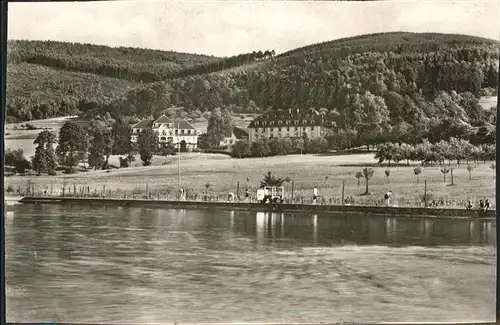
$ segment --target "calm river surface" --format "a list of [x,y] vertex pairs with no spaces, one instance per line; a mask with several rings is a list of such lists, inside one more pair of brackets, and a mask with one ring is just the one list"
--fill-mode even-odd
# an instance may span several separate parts
[[494,321],[496,281],[495,283],[496,248],[495,225],[490,222],[459,220],[442,220],[300,214],[259,213],[222,211],[43,205],[21,205],[9,206],[5,217],[7,314],[7,321],[150,323],[181,322],[266,322],[413,321]]

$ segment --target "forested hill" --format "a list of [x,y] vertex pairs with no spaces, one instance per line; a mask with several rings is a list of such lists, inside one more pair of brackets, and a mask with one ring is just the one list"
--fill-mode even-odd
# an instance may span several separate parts
[[234,112],[262,112],[270,109],[315,108],[329,114],[335,120],[339,137],[354,139],[360,143],[385,139],[401,139],[403,135],[414,140],[433,136],[428,133],[435,130],[434,137],[438,137],[443,128],[450,130],[472,128],[492,124],[494,117],[478,104],[479,96],[495,94],[498,86],[499,43],[492,40],[461,35],[397,33],[388,33],[362,36],[314,45],[277,56],[271,60],[267,60],[217,72],[174,79],[148,84],[130,91],[123,99],[101,107],[94,112],[98,114],[109,111],[114,115],[154,116],[172,106],[183,106],[187,114],[195,117],[203,111],[211,111],[218,107],[227,108]]
[[[108,79],[100,78],[94,84],[102,88],[86,93],[85,101],[75,104],[78,111],[92,115],[109,111],[116,116],[150,116],[174,106],[181,106],[194,117],[218,107],[240,112],[260,112],[270,109],[312,107],[330,112],[335,117],[338,127],[351,133],[369,129],[370,124],[378,134],[390,126],[406,128],[422,118],[459,117],[465,122],[476,125],[486,118],[482,112],[476,112],[477,106],[474,98],[497,89],[498,77],[499,42],[482,38],[461,35],[439,34],[387,33],[353,37],[307,46],[273,57],[273,51],[245,54],[229,58],[216,58],[192,55],[169,61],[177,67],[168,73],[170,77],[160,78],[155,65],[133,61],[134,55],[121,54],[119,49],[99,61],[112,68],[116,62],[127,62],[123,66],[143,72],[150,68],[156,75],[150,80],[164,80],[138,85],[134,78],[123,79],[123,74]],[[27,104],[13,96],[24,83],[8,88],[9,115],[22,119],[46,117],[51,114],[62,114],[68,104],[60,101],[66,97],[74,98],[66,91],[60,91],[65,95],[51,102],[52,109],[35,104],[33,99]],[[98,71],[81,69],[97,55],[82,55],[80,49],[71,55],[55,42],[43,42],[47,50],[34,49],[25,53],[55,53],[53,57],[65,57],[82,71],[91,72],[85,76],[93,79]],[[29,56],[13,53],[9,60],[22,63],[9,64],[8,81],[14,66],[23,78],[11,82],[21,83],[23,79],[33,82],[38,77],[27,74],[22,65],[41,67],[40,62],[21,59]],[[62,67],[45,63],[45,69],[60,73]],[[147,50],[134,50],[148,58],[157,57]],[[118,89],[130,89],[123,97]],[[64,88],[73,87],[68,81],[63,81]],[[47,86],[58,81],[46,80]],[[173,71],[181,66],[181,70]]]
[[203,74],[239,66],[274,56],[274,51],[259,51],[227,57],[217,57],[204,55],[124,47],[112,47],[88,44],[47,41],[10,40],[8,44],[7,59],[8,117],[12,120],[25,120],[45,118],[75,113],[80,109],[84,109],[120,96],[128,89],[144,83],[181,77],[196,74]]
[[425,52],[436,51],[451,48],[492,46],[498,48],[499,44],[498,41],[480,37],[457,34],[427,33],[394,32],[392,33],[379,33],[359,35],[316,44],[312,44],[304,47],[297,48],[279,55],[278,58],[321,52],[330,53],[333,51],[347,54],[360,53],[368,51],[373,52]]
[[114,78],[137,82],[141,81],[146,82],[161,80],[187,68],[218,61],[222,58],[204,55],[125,47],[114,47],[76,43],[49,41],[35,41],[13,40],[8,42],[8,54],[7,58],[8,64],[15,63],[29,63],[69,71],[89,73]]
[[433,101],[441,91],[461,93],[470,92],[476,97],[497,90],[498,78],[499,43],[492,40],[460,35],[437,34],[389,33],[362,36],[314,45],[277,56],[272,60],[261,61],[256,64],[243,65],[236,69],[229,69],[218,72],[180,78],[149,84],[130,91],[126,100],[119,105],[124,111],[120,114],[152,115],[171,106],[182,106],[189,110],[211,110],[216,107],[227,107],[239,111],[263,111],[269,109],[313,107],[339,111],[344,120],[339,124],[348,126],[350,118],[357,114],[350,106],[367,92],[383,101],[393,116],[400,116],[401,102],[406,99],[408,106],[411,99],[412,103]]

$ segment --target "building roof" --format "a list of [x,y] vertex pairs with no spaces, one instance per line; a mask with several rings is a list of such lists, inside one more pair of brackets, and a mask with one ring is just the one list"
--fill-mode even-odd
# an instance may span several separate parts
[[242,139],[248,137],[248,132],[238,127],[234,127],[233,129],[233,133],[237,139]]
[[152,126],[154,120],[150,119],[145,119],[138,122],[138,123],[132,126],[132,128],[144,128],[151,127],[151,124]]
[[171,122],[174,123],[174,128],[185,129],[191,129],[196,130],[190,123],[183,119],[175,119],[175,120]]
[[165,115],[163,113],[163,115],[158,118],[158,119],[153,122],[156,123],[161,123],[159,124],[166,123],[172,123],[173,121]]
[[331,126],[332,122],[323,116],[317,111],[313,109],[300,110],[298,109],[289,109],[287,110],[270,110],[250,122],[249,128],[267,127],[299,126]]

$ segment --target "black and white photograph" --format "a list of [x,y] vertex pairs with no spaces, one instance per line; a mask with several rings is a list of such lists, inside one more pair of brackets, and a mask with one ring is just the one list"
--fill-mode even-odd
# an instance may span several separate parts
[[281,323],[473,323],[497,320],[496,138],[500,51],[500,1],[455,1],[293,1],[131,0],[127,1],[8,2],[6,52],[0,56],[6,61],[4,112],[4,274],[6,322],[133,324]]

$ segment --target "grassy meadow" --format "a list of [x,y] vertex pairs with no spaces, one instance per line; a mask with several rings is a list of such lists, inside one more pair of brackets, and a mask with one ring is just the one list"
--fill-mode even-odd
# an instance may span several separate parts
[[[304,203],[310,202],[313,188],[318,187],[319,196],[341,198],[342,181],[345,181],[345,197],[353,196],[356,204],[378,204],[382,202],[383,194],[389,190],[394,191],[394,199],[399,205],[415,206],[420,204],[424,190],[424,180],[427,180],[427,191],[432,199],[448,201],[448,206],[462,206],[469,199],[476,201],[487,198],[494,202],[495,196],[495,184],[494,171],[490,169],[490,162],[479,164],[472,172],[470,182],[466,164],[454,167],[454,186],[450,185],[450,174],[447,175],[445,184],[439,166],[423,168],[419,184],[413,172],[414,166],[391,166],[389,179],[385,174],[386,166],[378,166],[373,154],[335,155],[298,155],[279,157],[236,159],[223,155],[213,154],[185,153],[180,156],[181,185],[190,195],[197,194],[202,196],[205,192],[205,183],[211,184],[208,190],[209,195],[225,197],[229,191],[236,192],[238,181],[240,185],[240,195],[243,195],[245,187],[251,188],[253,196],[265,172],[270,171],[283,178],[288,177],[293,180],[294,190],[294,197],[304,197]],[[155,156],[151,166],[142,167],[138,156],[134,167],[121,169],[90,171],[71,175],[45,176],[10,176],[5,179],[5,186],[10,185],[16,190],[19,185],[23,191],[29,182],[35,185],[35,190],[50,189],[60,191],[63,185],[67,187],[89,187],[91,192],[111,191],[112,196],[123,197],[125,191],[130,195],[135,192],[137,197],[146,193],[146,187],[155,198],[160,191],[162,198],[174,198],[177,192],[178,156],[169,157]],[[362,195],[365,190],[365,181],[361,178],[359,187],[355,174],[366,166],[373,166],[375,173],[369,181],[370,195]],[[286,190],[286,196],[290,198],[292,183],[284,183]],[[112,157],[110,162],[114,164],[118,157]]]

